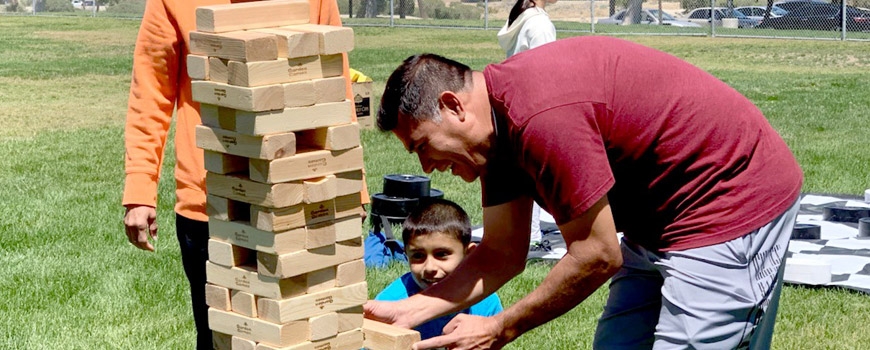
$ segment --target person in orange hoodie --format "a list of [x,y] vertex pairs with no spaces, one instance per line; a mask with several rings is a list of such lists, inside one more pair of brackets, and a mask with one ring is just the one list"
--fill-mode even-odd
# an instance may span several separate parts
[[[195,146],[195,126],[200,124],[199,105],[191,98],[191,81],[187,74],[186,57],[189,52],[189,32],[196,30],[195,9],[200,6],[228,4],[231,0],[194,0],[190,1],[154,0],[147,2],[136,42],[125,132],[125,184],[122,203],[126,210],[124,221],[126,234],[130,243],[143,250],[155,251],[148,237],[157,238],[156,206],[158,182],[166,141],[174,111],[176,112],[175,148],[176,156],[175,176],[176,184],[176,226],[183,266],[190,285],[194,319],[197,331],[197,349],[212,349],[211,331],[208,326],[204,287],[206,283],[205,262],[208,258],[207,246],[208,234],[206,207],[205,173],[202,150]],[[337,3],[333,0],[310,0],[310,23],[341,26]],[[349,77],[346,54],[344,60],[344,76]],[[369,201],[365,187],[361,195],[364,204]],[[348,98],[351,98],[350,80],[347,79]]]

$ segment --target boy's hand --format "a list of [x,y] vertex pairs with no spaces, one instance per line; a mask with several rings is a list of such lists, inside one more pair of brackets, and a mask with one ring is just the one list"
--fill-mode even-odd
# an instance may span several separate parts
[[463,314],[458,314],[444,327],[443,331],[444,335],[428,339],[414,344],[413,349],[418,350],[438,348],[461,349],[501,349],[506,343],[501,336],[503,327],[500,321],[495,317],[486,317]]
[[406,320],[403,320],[402,309],[397,306],[398,302],[392,302],[369,300],[364,305],[364,317],[370,319],[404,328],[413,328]]

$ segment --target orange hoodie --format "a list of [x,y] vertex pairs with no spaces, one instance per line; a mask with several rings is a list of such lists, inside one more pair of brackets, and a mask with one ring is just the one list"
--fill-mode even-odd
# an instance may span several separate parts
[[[192,100],[190,79],[187,74],[186,57],[189,52],[189,32],[195,30],[195,7],[230,3],[230,0],[148,0],[136,42],[125,132],[126,160],[125,164],[126,176],[122,204],[156,206],[157,198],[157,187],[167,136],[175,108],[176,112],[175,150],[176,154],[175,178],[176,182],[176,200],[175,211],[186,218],[202,221],[207,221],[203,155],[203,151],[195,146],[195,126],[201,123],[198,110],[200,105]],[[333,0],[310,0],[310,23],[341,25],[337,3]],[[344,72],[347,82],[348,99],[352,99],[346,53],[344,59]],[[363,203],[368,203],[368,194],[364,184],[362,196]]]

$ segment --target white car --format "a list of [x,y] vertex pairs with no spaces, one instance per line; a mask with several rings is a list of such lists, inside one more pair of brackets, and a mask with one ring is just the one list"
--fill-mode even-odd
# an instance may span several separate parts
[[[698,24],[687,21],[678,19],[663,11],[661,13],[662,23],[659,23],[659,11],[656,9],[642,9],[641,16],[639,24],[659,25],[660,24],[668,25],[676,27],[702,27]],[[596,24],[612,24],[621,25],[628,10],[624,9],[607,18],[599,19]]]
[[71,0],[71,3],[73,7],[81,8],[83,5],[83,0]]
[[[751,19],[759,20],[759,21],[763,20],[767,10],[766,6],[743,6],[739,7],[735,7],[734,10],[739,12]],[[780,17],[789,12],[779,7],[774,5],[771,9],[770,14],[770,18]]]
[[762,21],[749,18],[742,13],[737,11],[732,11],[724,7],[715,7],[714,10],[715,20],[711,20],[711,11],[710,7],[703,7],[692,10],[687,16],[688,21],[708,26],[712,23],[715,27],[722,27],[722,18],[734,18],[738,19],[738,28],[754,28]]

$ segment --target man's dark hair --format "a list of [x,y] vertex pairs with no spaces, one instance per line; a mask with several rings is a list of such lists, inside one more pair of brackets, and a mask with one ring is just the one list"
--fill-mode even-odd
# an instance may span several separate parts
[[403,223],[402,238],[406,245],[413,237],[428,235],[434,233],[442,233],[451,235],[461,242],[464,247],[468,245],[471,241],[471,229],[470,220],[466,212],[457,204],[449,200],[432,198],[421,201],[420,206],[413,210]]
[[433,54],[420,54],[409,57],[392,73],[387,82],[382,98],[377,118],[378,127],[383,131],[391,131],[397,126],[399,113],[416,121],[428,120],[440,121],[439,95],[445,91],[457,92],[463,90],[467,81],[471,81],[471,69],[464,64]]

